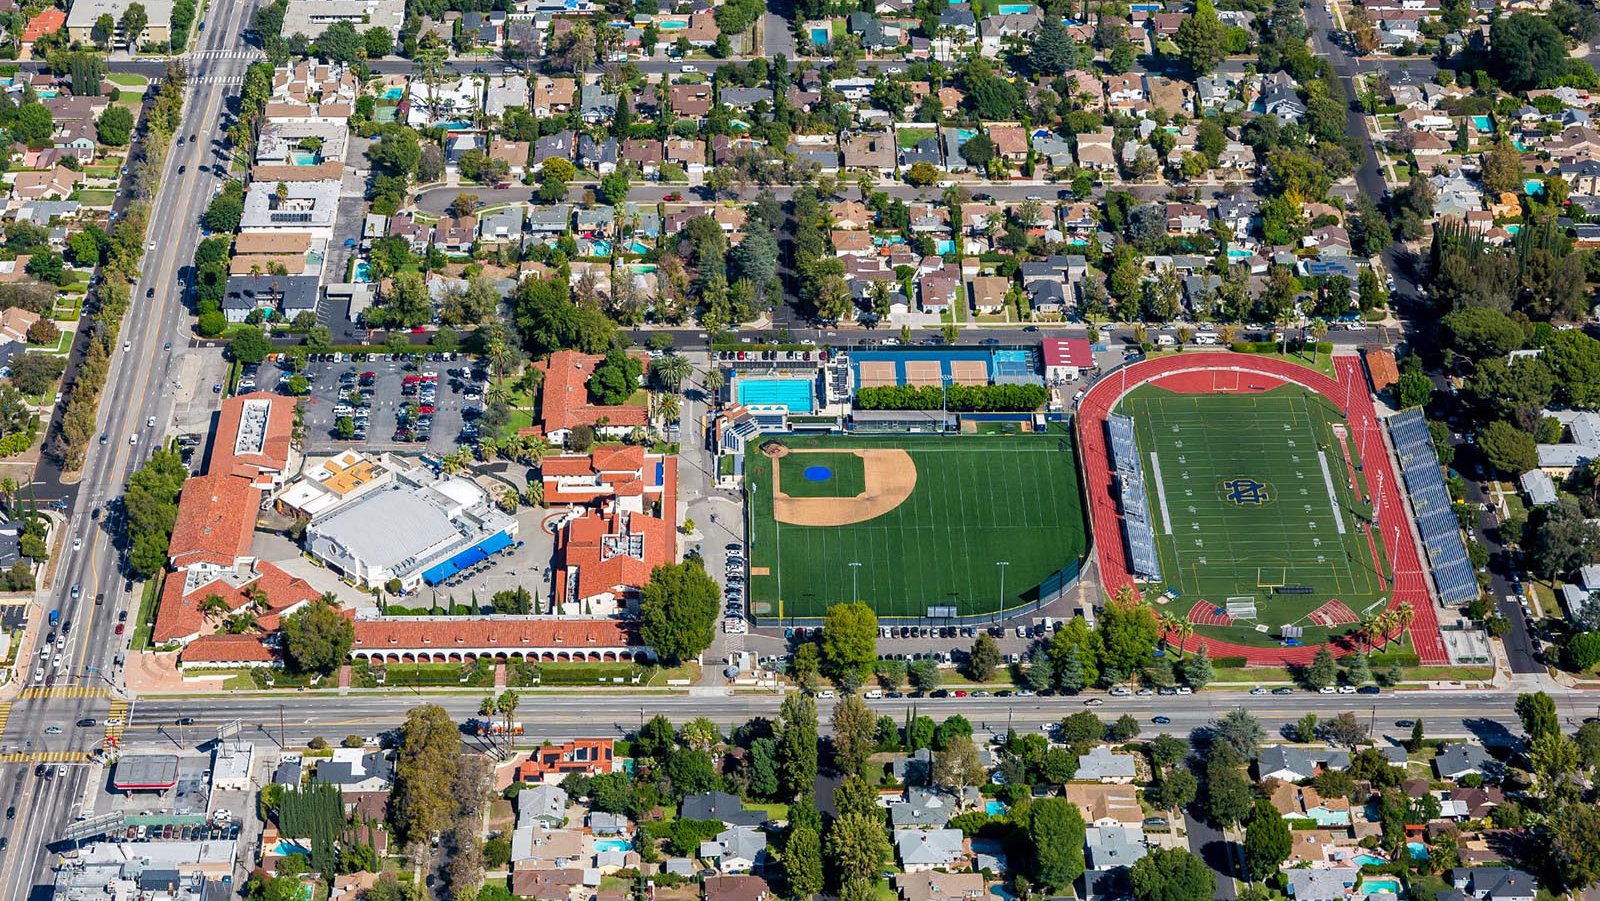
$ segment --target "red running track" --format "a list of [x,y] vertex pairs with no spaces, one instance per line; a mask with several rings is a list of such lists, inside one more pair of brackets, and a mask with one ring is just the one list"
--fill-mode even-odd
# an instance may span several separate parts
[[[1129,390],[1149,382],[1187,372],[1196,376],[1165,382],[1201,390],[1245,388],[1251,375],[1263,375],[1299,385],[1326,397],[1344,412],[1365,465],[1369,483],[1375,482],[1380,528],[1397,580],[1388,604],[1392,607],[1409,600],[1415,613],[1410,629],[1421,663],[1438,666],[1448,662],[1410,526],[1359,361],[1352,357],[1335,358],[1337,381],[1305,367],[1280,359],[1223,352],[1187,352],[1127,365],[1090,387],[1078,407],[1079,438],[1090,514],[1102,584],[1108,593],[1125,586],[1138,590],[1129,571],[1123,541],[1105,427],[1106,416]],[[1315,647],[1263,648],[1220,641],[1207,637],[1204,642],[1213,656],[1242,656],[1252,665],[1307,664],[1317,651]],[[1353,646],[1334,643],[1335,653],[1351,653]],[[1225,372],[1240,373],[1239,382],[1218,374]]]

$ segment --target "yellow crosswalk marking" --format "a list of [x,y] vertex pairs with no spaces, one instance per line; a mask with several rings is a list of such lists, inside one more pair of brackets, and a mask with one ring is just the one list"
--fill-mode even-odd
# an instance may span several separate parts
[[11,752],[0,755],[0,763],[27,763],[31,764],[46,763],[74,764],[87,762],[90,758],[90,753],[81,751],[37,751],[33,752]]
[[111,724],[106,727],[105,745],[113,745],[119,741],[122,734],[126,728],[131,711],[131,704],[125,700],[115,699],[111,701],[107,721]]
[[12,706],[11,702],[0,702],[0,735],[4,734],[5,729]]
[[18,698],[22,700],[37,700],[55,698],[90,698],[107,696],[107,691],[104,687],[86,686],[62,686],[58,687],[32,687],[23,689]]

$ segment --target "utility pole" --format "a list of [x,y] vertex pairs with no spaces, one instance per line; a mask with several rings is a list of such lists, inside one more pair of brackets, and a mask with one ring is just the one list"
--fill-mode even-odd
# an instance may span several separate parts
[[285,737],[284,714],[284,705],[278,704],[279,718],[279,723],[280,729],[279,740],[280,750],[286,747]]
[[997,604],[996,621],[998,622],[1000,617],[1003,612],[1005,596],[1004,587],[1004,578],[1007,566],[1009,566],[1009,561],[996,561],[996,565],[999,570],[999,595]]

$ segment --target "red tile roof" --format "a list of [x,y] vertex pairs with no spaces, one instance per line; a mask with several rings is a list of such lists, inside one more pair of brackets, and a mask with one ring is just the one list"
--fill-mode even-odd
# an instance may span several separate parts
[[[619,593],[642,588],[654,567],[674,562],[676,550],[674,528],[667,520],[643,514],[619,513],[608,514],[590,513],[572,520],[557,540],[556,552],[558,561],[554,583],[554,598],[565,598],[570,594],[578,599],[589,598],[605,593]],[[604,538],[626,534],[642,538],[640,556],[616,552],[607,558]],[[569,593],[568,584],[571,569],[576,569],[577,586]],[[667,514],[675,519],[675,511]]]
[[249,480],[225,473],[210,473],[187,479],[180,496],[176,523],[169,546],[169,557],[174,568],[181,569],[203,563],[226,567],[234,566],[239,559],[249,555],[256,516],[260,507],[261,491],[251,486]]
[[422,651],[447,652],[464,649],[491,648],[569,648],[575,651],[617,649],[641,646],[641,642],[632,624],[619,620],[597,619],[557,620],[519,620],[472,618],[468,619],[390,620],[357,620],[354,625],[353,651],[383,652]]
[[[240,465],[270,472],[281,472],[287,468],[292,437],[295,401],[272,393],[258,391],[223,401],[213,442],[212,454],[207,472],[241,472]],[[263,400],[269,403],[265,437],[260,452],[234,453],[243,414],[247,404]]]
[[25,45],[33,43],[40,37],[59,32],[66,22],[66,14],[59,9],[52,6],[46,8],[26,23],[22,33],[21,43]]
[[236,587],[220,579],[209,582],[188,593],[183,592],[185,581],[181,573],[170,576],[164,585],[152,639],[158,644],[184,639],[205,631],[207,627],[205,615],[200,609],[208,596],[215,595],[221,597],[231,612],[237,612],[251,603],[250,593],[257,589],[265,595],[267,607],[258,614],[258,624],[263,631],[271,632],[275,629],[283,613],[300,604],[314,600],[321,595],[308,583],[287,573],[272,563],[259,563],[257,567],[258,577],[245,585]]
[[276,655],[273,650],[265,645],[260,638],[248,635],[209,635],[197,639],[184,648],[180,655],[182,662],[195,664],[216,663],[265,663],[273,661]]
[[541,422],[545,433],[569,429],[580,424],[593,426],[603,417],[609,426],[624,427],[645,426],[648,421],[648,411],[644,405],[599,406],[591,403],[586,384],[604,357],[599,355],[590,355],[569,351],[560,351],[551,355],[549,360],[535,365],[544,375],[541,391]]
[[547,775],[564,775],[572,773],[598,775],[611,772],[614,765],[614,744],[611,738],[578,738],[559,745],[548,745],[531,752],[528,758],[518,766],[518,780],[525,782],[541,781]]
[[[662,455],[646,455],[644,447],[633,445],[597,447],[589,456],[569,455],[545,457],[541,463],[546,505],[571,504],[603,504],[611,498],[675,494],[676,460]],[[562,484],[561,479],[584,478],[582,485]]]

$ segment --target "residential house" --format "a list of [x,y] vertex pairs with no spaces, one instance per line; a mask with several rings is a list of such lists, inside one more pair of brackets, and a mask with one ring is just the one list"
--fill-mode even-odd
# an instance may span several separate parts
[[859,132],[841,136],[841,144],[845,168],[875,171],[881,174],[893,174],[897,164],[896,142],[891,132]]
[[988,135],[993,143],[998,157],[1018,165],[1027,159],[1029,147],[1026,129],[1019,125],[991,125],[988,129]]
[[1269,745],[1262,748],[1257,760],[1258,777],[1263,781],[1274,779],[1290,782],[1304,781],[1325,769],[1344,770],[1350,765],[1350,755],[1346,751],[1323,748],[1308,748],[1290,745]]
[[1305,102],[1301,99],[1293,79],[1282,73],[1277,73],[1277,77],[1271,78],[1263,91],[1260,101],[1264,112],[1277,118],[1284,123],[1297,122],[1306,115],[1307,109]]
[[598,83],[584,84],[580,90],[580,116],[584,122],[592,125],[611,121],[616,118],[618,105],[618,95],[606,93]]
[[486,212],[479,220],[478,242],[486,247],[501,247],[519,243],[523,233],[526,209],[520,205],[513,205],[490,212]]
[[615,757],[613,741],[609,738],[599,739],[578,738],[561,744],[543,746],[530,753],[528,758],[518,766],[517,777],[520,782],[539,782],[560,783],[566,776],[574,774],[594,776],[615,772],[620,766],[620,758]]
[[1470,774],[1482,776],[1493,773],[1498,768],[1498,764],[1482,745],[1467,742],[1445,744],[1434,758],[1433,765],[1440,779],[1458,780]]
[[621,157],[638,171],[643,178],[652,179],[658,175],[664,159],[662,143],[654,139],[630,138],[623,141],[621,147]]
[[1033,147],[1038,157],[1045,161],[1051,169],[1061,169],[1070,168],[1074,163],[1073,144],[1069,141],[1051,132],[1040,130],[1034,133],[1032,140]]
[[1136,775],[1136,759],[1134,755],[1116,753],[1106,746],[1097,746],[1088,753],[1078,757],[1079,764],[1074,780],[1081,781],[1127,784],[1133,782]]
[[603,176],[616,172],[620,155],[618,140],[611,136],[598,141],[587,133],[578,136],[577,153],[578,164],[584,168]]
[[889,805],[889,816],[891,824],[895,829],[916,828],[942,828],[955,813],[958,799],[942,791],[925,788],[910,787],[906,791],[903,799]]
[[531,143],[522,141],[510,141],[497,136],[490,143],[488,154],[489,160],[505,162],[509,175],[520,179],[526,171],[531,153]]
[[1187,236],[1200,234],[1209,229],[1210,213],[1202,204],[1191,203],[1167,202],[1164,208],[1168,235]]
[[712,840],[701,842],[698,852],[700,858],[714,862],[719,872],[726,875],[741,874],[764,868],[767,855],[767,836],[760,828],[753,826],[733,826],[720,833]]
[[767,821],[766,812],[756,809],[746,809],[739,797],[724,792],[714,791],[685,797],[680,804],[680,817],[684,819],[719,821],[730,827],[737,826],[759,827]]
[[1077,136],[1077,156],[1079,165],[1085,168],[1102,172],[1114,172],[1118,168],[1114,148],[1115,134],[1112,126],[1103,126],[1098,132],[1088,133]]
[[434,244],[447,252],[460,254],[470,252],[473,243],[476,239],[478,222],[475,216],[469,215],[459,218],[445,215],[436,222],[434,230]]
[[542,783],[523,789],[515,796],[516,824],[519,828],[538,824],[547,829],[559,829],[566,823],[569,800],[567,793],[557,785]]
[[984,876],[980,873],[947,873],[929,870],[912,873],[898,873],[892,879],[902,901],[980,901],[986,896]]
[[538,75],[535,80],[530,103],[535,117],[546,118],[563,114],[569,111],[577,95],[576,82],[570,78],[552,78]]
[[721,875],[708,877],[703,880],[702,887],[704,901],[767,901],[774,896],[764,879],[750,875]]
[[539,137],[534,141],[531,159],[531,165],[534,171],[540,171],[544,162],[549,159],[573,160],[575,145],[575,135],[570,129]]
[[1064,788],[1064,796],[1082,812],[1086,824],[1093,826],[1138,825],[1142,823],[1145,815],[1137,797],[1136,789],[1131,784],[1070,782]]
[[1357,867],[1344,866],[1323,868],[1293,869],[1286,871],[1288,879],[1288,894],[1297,901],[1348,901],[1359,879],[1360,872]]
[[1147,851],[1142,825],[1117,825],[1108,826],[1088,826],[1085,830],[1085,865],[1089,871],[1103,871],[1130,867],[1146,855]]
[[1009,279],[998,276],[977,276],[969,282],[972,306],[975,311],[981,314],[997,314],[1003,309],[1011,283]]
[[897,857],[904,872],[915,873],[938,869],[956,869],[968,856],[965,837],[961,831],[956,829],[894,829],[893,840]]
[[1471,898],[1480,901],[1534,901],[1540,889],[1534,875],[1513,867],[1456,867],[1449,871],[1447,880],[1451,886],[1451,891],[1440,891],[1437,901],[1466,901]]

